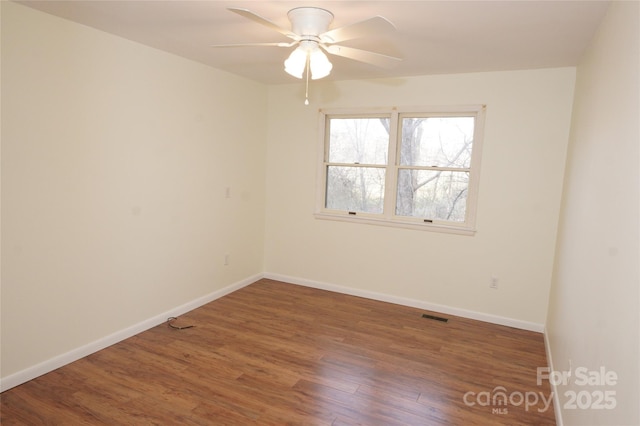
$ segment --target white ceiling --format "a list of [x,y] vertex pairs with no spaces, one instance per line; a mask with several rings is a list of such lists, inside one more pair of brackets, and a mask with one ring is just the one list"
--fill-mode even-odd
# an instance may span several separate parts
[[286,28],[290,28],[286,12],[294,7],[311,6],[329,9],[335,17],[331,28],[336,28],[379,15],[391,21],[397,28],[396,32],[340,43],[349,46],[404,58],[394,69],[383,69],[344,58],[329,56],[335,67],[328,79],[339,80],[470,72],[575,66],[606,12],[607,1],[384,1],[148,1],[108,1],[19,1],[25,5],[239,75],[269,84],[291,83],[298,80],[283,72],[283,62],[293,48],[266,47],[212,48],[212,44],[291,41],[279,33],[227,10],[228,7],[246,8]]

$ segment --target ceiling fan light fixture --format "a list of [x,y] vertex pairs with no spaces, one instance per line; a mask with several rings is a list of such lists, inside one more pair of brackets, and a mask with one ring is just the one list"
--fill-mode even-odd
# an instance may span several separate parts
[[325,77],[332,71],[332,65],[324,52],[337,56],[347,58],[385,68],[394,66],[402,59],[371,51],[333,44],[349,40],[389,31],[395,30],[395,26],[385,18],[378,16],[337,28],[329,29],[334,17],[330,11],[316,7],[296,7],[288,11],[288,17],[291,24],[291,29],[286,29],[267,19],[247,9],[239,8],[227,8],[231,11],[271,29],[276,31],[292,40],[291,42],[277,42],[213,45],[217,47],[272,46],[288,48],[299,45],[284,62],[285,72],[299,79],[304,78],[305,70],[307,81],[311,78],[315,80]]
[[290,55],[284,62],[285,71],[289,74],[297,78],[302,79],[308,62],[312,80],[320,79],[329,75],[332,69],[332,64],[324,53],[320,49],[316,43],[311,41],[303,41]]
[[297,7],[290,10],[287,15],[291,24],[291,30],[287,29],[247,9],[237,8],[228,8],[233,12],[278,32],[294,41],[289,42],[229,44],[220,44],[215,47],[262,46],[291,47],[298,45],[284,61],[284,69],[286,73],[296,78],[306,80],[305,105],[309,105],[309,80],[317,80],[328,76],[333,68],[331,62],[325,53],[350,59],[382,67],[391,67],[402,59],[375,52],[333,44],[395,29],[393,24],[381,16],[377,16],[352,24],[329,30],[334,17],[330,11],[316,7]]
[[307,58],[307,51],[300,46],[296,48],[284,62],[285,70],[287,73],[301,80],[306,66]]
[[305,105],[309,104],[308,98],[309,80],[317,80],[327,76],[331,73],[333,66],[325,53],[385,67],[394,65],[401,59],[370,51],[333,44],[340,42],[395,29],[392,23],[379,15],[350,25],[328,30],[333,20],[333,15],[330,11],[315,7],[300,7],[289,10],[288,15],[291,25],[291,30],[284,29],[271,21],[246,9],[236,8],[229,8],[231,11],[265,26],[293,40],[292,42],[256,43],[229,45],[217,45],[217,47],[244,46],[264,46],[291,47],[299,44],[290,54],[284,62],[285,72],[296,78],[306,80],[305,95]]
[[315,80],[323,78],[329,75],[332,69],[332,64],[324,53],[317,47],[310,52],[310,62],[311,78]]

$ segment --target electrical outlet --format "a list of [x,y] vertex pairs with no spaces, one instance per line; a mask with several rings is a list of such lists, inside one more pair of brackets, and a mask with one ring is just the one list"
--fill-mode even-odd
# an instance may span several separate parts
[[228,254],[226,254],[224,258],[224,265],[227,266],[230,264],[230,255]]
[[492,276],[490,280],[490,282],[489,287],[493,289],[498,289],[498,277],[494,276]]

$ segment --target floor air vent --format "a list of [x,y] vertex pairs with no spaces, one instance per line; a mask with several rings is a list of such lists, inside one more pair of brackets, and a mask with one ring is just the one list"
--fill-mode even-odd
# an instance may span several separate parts
[[428,319],[434,320],[446,323],[447,321],[448,323],[448,319],[446,318],[436,316],[427,314],[423,314],[422,317]]

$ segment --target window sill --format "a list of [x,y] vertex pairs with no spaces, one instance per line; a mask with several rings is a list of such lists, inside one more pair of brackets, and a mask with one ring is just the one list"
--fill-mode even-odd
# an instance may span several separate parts
[[370,216],[356,216],[345,214],[321,213],[314,213],[316,219],[348,222],[390,227],[425,231],[445,233],[471,236],[475,235],[476,230],[471,228],[452,226],[440,224],[415,222],[411,221],[404,221],[374,218]]

